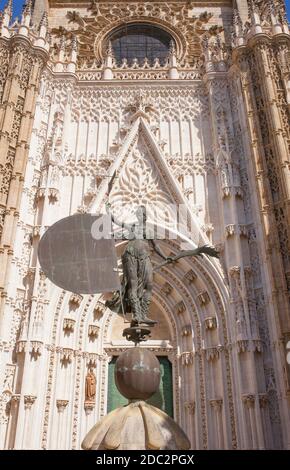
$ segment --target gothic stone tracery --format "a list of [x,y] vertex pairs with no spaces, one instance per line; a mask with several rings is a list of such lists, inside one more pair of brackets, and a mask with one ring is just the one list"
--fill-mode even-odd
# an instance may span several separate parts
[[[148,347],[158,355],[168,357],[172,365],[174,416],[190,437],[192,448],[284,448],[289,440],[289,403],[290,375],[285,348],[290,336],[290,319],[287,292],[289,285],[289,49],[290,39],[283,1],[196,2],[128,1],[70,2],[69,9],[51,0],[48,11],[44,12],[46,2],[38,0],[33,11],[29,1],[19,22],[12,22],[10,1],[4,11],[0,27],[0,170],[1,294],[0,343],[0,448],[78,448],[88,429],[107,412],[108,362],[128,346],[119,334],[119,319],[105,308],[103,297],[81,296],[60,291],[45,278],[37,263],[37,245],[44,231],[54,222],[75,212],[102,211],[109,176],[116,170],[117,176],[111,195],[113,209],[121,216],[120,197],[125,198],[129,207],[149,201],[165,218],[172,231],[174,214],[164,209],[172,204],[182,204],[186,209],[184,229],[193,241],[213,243],[221,252],[220,263],[180,260],[171,272],[165,268],[155,275],[152,314],[160,323]],[[173,39],[167,62],[116,64],[108,43],[110,35],[125,19],[130,23],[152,24],[167,31]],[[176,240],[162,241],[162,248],[169,255],[176,253],[184,241],[185,231]]]

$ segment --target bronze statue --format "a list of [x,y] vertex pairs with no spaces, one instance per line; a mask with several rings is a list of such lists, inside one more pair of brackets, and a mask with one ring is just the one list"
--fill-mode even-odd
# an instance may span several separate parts
[[87,374],[85,381],[85,401],[89,402],[93,402],[95,401],[96,393],[96,377],[94,373],[92,368],[91,367],[89,371]]
[[[112,299],[106,302],[106,306],[118,313],[132,313],[132,322],[131,326],[136,326],[141,324],[154,325],[156,322],[148,318],[148,314],[151,301],[153,285],[153,268],[150,257],[150,247],[165,261],[157,268],[171,263],[185,256],[198,256],[204,254],[217,257],[219,256],[215,249],[207,246],[200,247],[194,250],[182,251],[180,254],[173,258],[165,256],[154,238],[154,234],[148,230],[148,226],[146,216],[146,208],[143,206],[139,206],[136,211],[137,223],[129,224],[119,221],[111,214],[112,221],[123,229],[120,238],[128,240],[128,243],[122,257],[123,276],[121,292],[117,292],[113,295]],[[106,207],[108,214],[110,205],[107,201]]]
[[[148,318],[148,313],[152,295],[153,283],[153,269],[150,257],[150,247],[151,247],[166,261],[170,261],[162,252],[159,246],[146,230],[146,209],[143,205],[136,210],[137,224],[129,224],[118,221],[113,215],[111,216],[114,223],[125,229],[121,235],[121,239],[127,239],[128,243],[122,256],[123,278],[121,296],[117,292],[111,301],[107,301],[107,306],[116,312],[121,312],[123,307],[124,311],[132,314],[132,324],[141,324],[154,325],[156,322]],[[110,205],[108,202],[106,206],[108,211]]]

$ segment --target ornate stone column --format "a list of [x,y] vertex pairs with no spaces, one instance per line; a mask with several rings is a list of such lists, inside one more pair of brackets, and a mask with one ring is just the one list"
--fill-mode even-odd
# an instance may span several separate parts
[[220,398],[216,399],[211,399],[210,402],[211,407],[213,410],[215,417],[215,424],[217,436],[217,444],[216,448],[219,449],[224,449],[224,436],[223,423],[222,412],[223,400]]
[[14,449],[15,439],[15,433],[18,415],[20,399],[20,394],[15,394],[11,396],[10,407],[10,414],[9,421],[6,434],[7,434],[8,438],[8,440],[5,447],[9,450]]
[[[7,275],[13,252],[13,248],[16,226],[18,218],[29,146],[36,102],[41,73],[48,58],[48,45],[45,38],[46,34],[46,28],[42,27],[36,36],[30,27],[31,11],[31,4],[28,3],[22,15],[19,31],[10,35],[9,22],[7,28],[8,33],[4,35],[2,29],[0,36],[0,46],[4,51],[4,55],[0,57],[6,71],[5,84],[2,94],[2,104],[0,108],[0,144],[1,150],[0,163],[2,167],[2,175],[0,201],[0,223],[1,233],[0,262],[2,267],[0,277],[0,290],[2,294],[0,308],[0,322],[2,318],[2,314],[7,283]],[[6,52],[7,42],[10,50],[9,64],[7,69],[7,56]]]
[[30,436],[33,431],[32,427],[33,423],[33,405],[35,402],[37,397],[33,395],[25,395],[24,398],[24,423],[22,440],[22,444],[21,448],[24,449],[28,449],[29,447]]
[[189,423],[190,424],[189,429],[189,437],[191,441],[191,447],[192,449],[196,449],[196,444],[197,446],[196,439],[196,434],[198,431],[198,427],[197,427],[195,410],[196,408],[196,402],[194,401],[188,401],[184,403],[185,412],[188,417]]
[[64,449],[63,442],[64,444],[64,417],[64,413],[70,401],[61,399],[57,399],[56,401],[56,405],[58,413],[57,424],[57,430],[56,437],[57,435],[56,444],[56,449]]
[[[289,141],[289,116],[287,108],[288,91],[284,78],[289,76],[289,67],[284,60],[290,49],[290,39],[288,27],[284,28],[287,21],[283,20],[283,11],[279,11],[279,35],[276,27],[264,34],[264,25],[260,22],[261,5],[255,4],[255,11],[251,12],[250,33],[244,36],[244,45],[234,49],[233,60],[239,71],[245,114],[245,121],[251,145],[249,149],[251,156],[248,163],[250,172],[251,184],[255,185],[260,212],[256,212],[260,219],[262,228],[261,232],[262,236],[261,249],[264,253],[263,260],[266,284],[264,289],[268,291],[267,309],[271,318],[275,318],[276,328],[271,328],[271,340],[279,343],[280,348],[272,349],[270,353],[275,357],[276,382],[283,391],[286,382],[282,379],[287,366],[285,362],[285,344],[279,341],[276,331],[281,331],[284,339],[290,331],[290,320],[289,301],[287,293],[290,284],[289,277],[290,222],[289,203],[289,183],[286,191],[286,179],[289,179],[289,169],[285,163],[285,155],[290,153],[286,146]],[[290,438],[289,416],[290,410],[285,398],[273,404],[275,397],[271,394],[271,410],[275,405],[280,416],[287,442],[286,447],[289,446]],[[273,431],[276,425],[272,414],[272,434],[275,440],[279,438],[279,433]],[[262,14],[267,15],[271,25],[272,19],[269,9]],[[273,11],[278,7],[273,4]]]
[[271,433],[271,430],[269,429],[268,408],[269,401],[267,393],[260,393],[259,396],[259,404],[261,415],[262,425],[265,443],[264,449],[265,448],[267,449],[272,448],[273,444]]
[[250,436],[248,432],[248,448],[251,449],[258,449],[258,441],[257,430],[255,412],[255,405],[256,399],[255,395],[251,394],[244,394],[242,397],[242,401],[244,404],[250,428]]
[[[183,376],[184,378],[183,385],[180,390],[180,399],[183,403],[191,401],[192,391],[190,390],[192,382],[191,381],[194,376],[195,372],[194,368],[195,356],[195,351],[185,351],[180,354],[180,366],[184,368]],[[188,415],[186,411],[186,407],[180,407],[180,412],[181,424],[186,430],[188,425]],[[177,305],[183,304],[184,308],[185,308],[184,302],[179,302]]]
[[[229,337],[231,342],[237,345],[239,340],[249,340],[258,332],[253,327],[252,321],[254,301],[251,297],[250,287],[247,283],[246,274],[247,262],[250,258],[247,237],[247,228],[245,224],[245,208],[241,183],[240,163],[244,156],[245,150],[236,132],[240,124],[238,117],[233,115],[233,101],[237,98],[230,93],[230,82],[232,78],[222,44],[221,38],[217,37],[214,41],[210,37],[203,42],[206,72],[204,79],[208,92],[210,105],[212,129],[212,144],[215,155],[217,198],[218,198],[219,224],[223,227],[224,231],[217,242],[224,246],[222,260],[228,275],[231,300],[230,306],[233,320],[229,328]],[[234,389],[237,394],[241,393],[243,383],[245,375],[251,375],[256,361],[253,352],[248,348],[243,358],[243,367],[235,347],[231,351],[232,358],[236,366],[233,367],[233,379]],[[242,417],[241,426],[243,430],[242,435],[244,440],[247,433],[246,425],[243,421],[242,405],[238,400],[236,404],[238,413]],[[253,380],[255,389],[257,379],[254,373]],[[223,391],[212,392],[223,395]]]

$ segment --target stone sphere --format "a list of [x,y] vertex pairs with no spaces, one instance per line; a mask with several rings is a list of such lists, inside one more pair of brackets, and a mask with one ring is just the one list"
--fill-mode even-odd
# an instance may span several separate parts
[[117,360],[115,366],[115,383],[120,393],[129,400],[147,400],[158,390],[160,381],[160,365],[158,360],[154,354],[151,351],[137,347],[135,347],[122,353]]

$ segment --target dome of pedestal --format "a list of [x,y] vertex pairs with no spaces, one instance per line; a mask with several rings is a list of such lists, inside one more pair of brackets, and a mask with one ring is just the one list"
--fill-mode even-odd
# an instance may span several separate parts
[[147,450],[188,450],[190,447],[190,443],[184,432],[176,422],[161,410],[143,401],[136,401],[125,406],[117,408],[100,420],[91,430],[82,442],[82,448],[85,450]]

